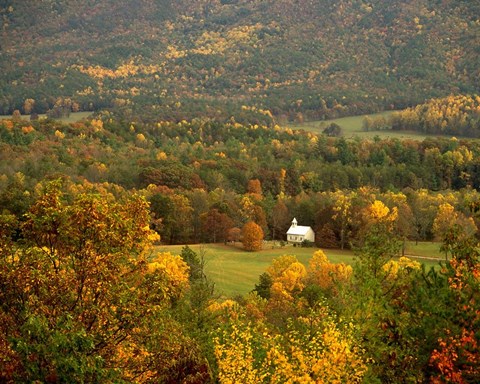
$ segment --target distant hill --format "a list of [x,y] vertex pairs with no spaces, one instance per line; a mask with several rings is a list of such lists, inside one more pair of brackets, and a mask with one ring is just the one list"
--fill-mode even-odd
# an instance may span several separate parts
[[[127,112],[140,113],[146,118],[180,119],[206,115],[223,118],[245,114],[253,107],[270,111],[279,119],[297,120],[327,118],[409,106],[429,98],[461,93],[478,93],[480,89],[480,2],[465,0],[369,0],[223,0],[219,1],[117,0],[92,0],[24,1],[4,0],[0,2],[1,39],[0,56],[0,114],[9,114],[16,110],[41,113],[53,108],[58,98],[67,99],[74,109],[91,110],[114,107]],[[27,98],[31,100],[26,111],[23,104]]]

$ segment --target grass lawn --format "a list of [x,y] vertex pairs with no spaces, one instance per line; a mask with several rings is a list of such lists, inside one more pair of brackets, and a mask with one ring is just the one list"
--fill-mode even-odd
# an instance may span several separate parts
[[[241,243],[234,245],[213,244],[193,245],[188,246],[199,255],[203,252],[206,263],[206,274],[215,284],[217,292],[226,296],[243,295],[251,291],[258,280],[259,275],[265,272],[274,258],[284,255],[293,255],[307,267],[309,259],[318,248],[304,248],[288,245],[282,248],[278,246],[272,249],[270,242],[264,249],[258,252],[248,252],[243,249]],[[439,245],[434,243],[421,243],[417,246],[409,243],[407,247],[407,254],[418,256],[440,258],[444,257],[438,251]],[[352,251],[335,249],[324,250],[329,260],[335,263],[343,262],[347,264],[353,264],[355,257]],[[155,252],[169,252],[173,254],[180,254],[184,245],[176,245],[174,246],[157,246]],[[428,268],[438,265],[438,261],[418,259]]]
[[416,243],[412,241],[408,241],[406,245],[405,253],[408,257],[408,255],[428,258],[433,258],[441,260],[445,260],[445,255],[440,249],[441,244],[437,242],[420,242]]
[[380,113],[339,118],[335,119],[314,121],[310,121],[299,124],[291,124],[289,127],[293,129],[301,129],[316,133],[321,133],[326,127],[332,123],[338,124],[342,129],[342,136],[348,138],[355,137],[372,138],[376,136],[383,138],[391,137],[392,138],[407,139],[405,138],[420,140],[425,139],[426,135],[417,132],[397,131],[386,130],[378,131],[370,131],[366,132],[362,130],[364,118],[368,116],[372,118],[382,116],[387,118],[395,111],[385,111]]

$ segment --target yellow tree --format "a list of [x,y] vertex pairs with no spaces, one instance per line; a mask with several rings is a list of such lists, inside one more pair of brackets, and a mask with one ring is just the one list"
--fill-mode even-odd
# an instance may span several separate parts
[[378,200],[376,200],[363,210],[363,226],[357,251],[363,266],[366,267],[366,271],[376,277],[382,272],[382,266],[393,257],[399,254],[401,244],[394,233],[395,225],[398,215],[396,206],[390,210],[385,204]]
[[284,331],[269,327],[263,327],[261,323],[253,324],[249,323],[242,318],[233,321],[214,338],[216,360],[218,365],[220,383],[243,383],[248,384],[265,383],[360,383],[367,371],[367,367],[363,351],[356,337],[356,328],[351,324],[346,324],[332,315],[327,307],[323,306],[295,320],[291,319]]
[[349,225],[350,226],[352,222],[352,202],[353,194],[347,194],[342,191],[337,191],[332,194],[334,201],[333,209],[334,213],[332,217],[336,224],[339,229],[340,235],[340,244],[342,250],[345,246],[348,238]]
[[267,269],[267,273],[271,276],[272,280],[271,291],[271,303],[275,305],[293,301],[295,294],[301,292],[305,286],[304,281],[306,274],[306,268],[299,262],[295,256],[289,255],[283,255],[273,260],[271,266]]

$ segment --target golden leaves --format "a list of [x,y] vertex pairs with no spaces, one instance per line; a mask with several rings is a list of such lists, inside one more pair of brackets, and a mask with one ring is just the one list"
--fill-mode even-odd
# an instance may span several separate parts
[[218,363],[220,383],[257,383],[261,382],[276,383],[353,383],[361,381],[367,370],[364,352],[359,346],[355,338],[355,327],[351,324],[338,324],[336,319],[331,315],[325,306],[300,318],[298,322],[289,322],[286,331],[280,333],[257,324],[248,323],[242,319],[234,322],[215,339],[215,355]]
[[400,257],[398,261],[394,260],[390,260],[384,264],[382,268],[385,273],[386,279],[393,280],[399,278],[413,270],[420,270],[421,264],[418,262],[406,257]]
[[179,255],[173,255],[169,252],[157,254],[154,260],[148,264],[148,269],[150,273],[156,273],[161,275],[166,279],[165,286],[170,297],[180,297],[189,286],[189,268],[188,266]]
[[376,200],[367,208],[367,215],[369,221],[380,222],[393,222],[397,219],[398,215],[398,210],[395,206],[391,211],[382,201]]
[[65,134],[59,130],[56,130],[55,133],[55,137],[57,137],[59,139],[63,139],[65,138]]
[[[138,75],[151,75],[159,73],[163,71],[163,67],[159,65],[154,65],[136,64],[136,59],[131,59],[131,60],[120,65],[116,69],[112,69],[100,66],[99,65],[93,66],[73,65],[71,68],[88,75],[99,80],[102,80],[107,78],[112,79],[126,78]],[[88,88],[86,91],[80,91],[88,94],[91,92]]]
[[257,39],[256,32],[262,28],[262,25],[258,24],[234,27],[224,32],[208,31],[203,32],[195,41],[195,48],[191,49],[190,52],[203,55],[224,54],[226,51],[230,51],[243,45],[249,45],[254,47]]

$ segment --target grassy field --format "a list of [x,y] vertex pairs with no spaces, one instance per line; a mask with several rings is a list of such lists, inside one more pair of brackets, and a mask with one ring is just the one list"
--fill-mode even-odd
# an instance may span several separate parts
[[[272,249],[271,244],[266,245],[264,249],[258,252],[248,252],[243,250],[239,242],[236,246],[219,244],[190,245],[190,248],[199,254],[203,252],[206,263],[206,274],[215,284],[217,292],[230,297],[238,294],[243,295],[251,291],[258,282],[258,278],[268,267],[273,259],[282,255],[295,255],[300,262],[307,266],[310,258],[317,249],[296,247],[289,245],[282,248],[278,246]],[[417,259],[428,268],[438,265],[437,259],[441,260],[444,256],[438,251],[439,243],[408,243],[406,249],[408,255],[428,258],[430,259]],[[353,264],[355,259],[353,252],[348,250],[324,250],[329,260],[335,263],[343,262],[347,264]],[[180,254],[184,245],[156,247],[155,252],[169,252],[173,254]]]
[[382,116],[387,118],[395,111],[384,111],[384,112],[373,114],[346,117],[334,119],[317,121],[310,121],[299,124],[294,124],[290,125],[290,128],[295,129],[301,129],[316,133],[321,133],[326,127],[332,123],[338,124],[342,129],[342,135],[347,138],[357,137],[370,138],[377,136],[384,138],[389,137],[402,139],[411,138],[409,139],[423,140],[426,136],[422,134],[414,132],[384,130],[380,131],[372,131],[366,132],[362,130],[363,120],[368,116],[372,118]]
[[440,251],[441,244],[436,242],[419,242],[418,244],[414,242],[407,242],[405,252],[406,255],[416,256],[420,258],[431,258],[443,260],[445,258],[445,254]]

